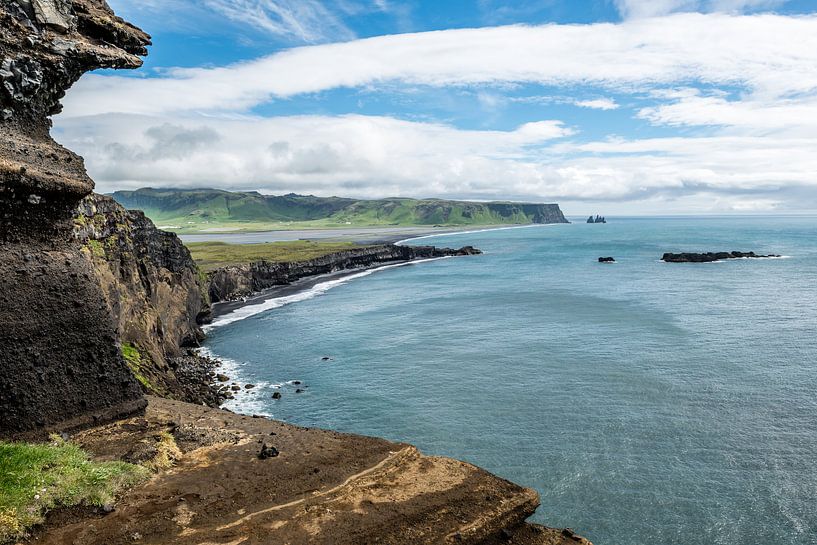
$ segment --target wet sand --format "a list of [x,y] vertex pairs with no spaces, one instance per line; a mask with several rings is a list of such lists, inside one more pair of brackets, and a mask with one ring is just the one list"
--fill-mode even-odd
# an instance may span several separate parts
[[179,235],[185,243],[217,241],[235,244],[243,244],[306,240],[326,240],[354,242],[361,244],[384,243],[393,243],[409,238],[429,235],[468,231],[475,231],[499,227],[510,227],[506,225],[492,226],[441,227],[380,227],[337,229],[291,230],[232,233],[203,233]]

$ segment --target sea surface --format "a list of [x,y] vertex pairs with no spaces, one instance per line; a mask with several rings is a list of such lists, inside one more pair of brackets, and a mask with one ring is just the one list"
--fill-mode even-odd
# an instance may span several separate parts
[[[474,245],[486,251],[484,256],[444,259],[356,275],[226,317],[210,329],[206,350],[228,359],[228,374],[259,387],[239,394],[230,408],[269,415],[292,423],[377,436],[416,444],[426,453],[461,458],[540,492],[542,504],[534,520],[553,526],[570,526],[599,545],[817,545],[817,217],[731,217],[727,218],[619,218],[605,225],[572,224],[521,228],[425,238],[407,244]],[[668,264],[659,261],[665,251],[731,251],[784,254],[784,259],[735,260],[706,264]],[[598,264],[600,256],[615,256],[617,264]],[[282,391],[282,400],[272,400],[273,391]]]

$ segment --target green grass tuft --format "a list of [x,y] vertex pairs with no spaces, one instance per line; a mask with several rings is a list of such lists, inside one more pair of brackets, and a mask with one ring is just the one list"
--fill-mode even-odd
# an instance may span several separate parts
[[135,345],[128,343],[122,343],[121,352],[126,364],[133,375],[146,391],[156,393],[158,390],[143,373],[142,368],[144,363],[142,354]]
[[24,537],[28,528],[42,522],[46,511],[60,506],[69,507],[81,505],[100,506],[113,501],[116,495],[146,479],[150,473],[147,468],[121,462],[91,462],[87,453],[75,445],[57,439],[49,444],[35,444],[0,442],[0,543],[7,543]]

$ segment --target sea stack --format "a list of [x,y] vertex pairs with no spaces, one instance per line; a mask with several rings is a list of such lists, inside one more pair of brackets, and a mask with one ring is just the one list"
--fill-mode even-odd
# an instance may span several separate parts
[[586,223],[590,224],[601,223],[607,223],[605,217],[598,215],[595,216],[595,217],[591,215],[588,219]]
[[50,139],[50,116],[62,110],[59,101],[84,72],[101,68],[138,68],[150,37],[116,16],[103,0],[4,0],[0,5],[0,147],[0,275],[3,279],[0,307],[0,436],[42,435],[47,432],[105,421],[142,410],[146,404],[138,385],[125,366],[108,309],[89,260],[73,237],[71,217],[81,199],[92,192],[94,185],[86,172],[81,158]]

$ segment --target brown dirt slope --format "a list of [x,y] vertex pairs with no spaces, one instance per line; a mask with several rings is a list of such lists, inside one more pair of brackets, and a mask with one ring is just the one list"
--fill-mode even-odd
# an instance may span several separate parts
[[[37,544],[107,545],[128,544],[162,545],[346,544],[429,544],[456,543],[488,545],[498,543],[569,545],[590,543],[557,530],[524,524],[539,504],[536,492],[500,479],[472,465],[450,459],[421,455],[414,447],[378,439],[297,427],[270,420],[237,415],[229,412],[151,397],[146,415],[86,431],[72,438],[100,459],[136,459],[150,449],[162,432],[171,432],[182,453],[173,467],[126,495],[111,514],[67,522],[63,517],[33,540]],[[264,445],[278,449],[280,455],[262,460],[258,457]]]

